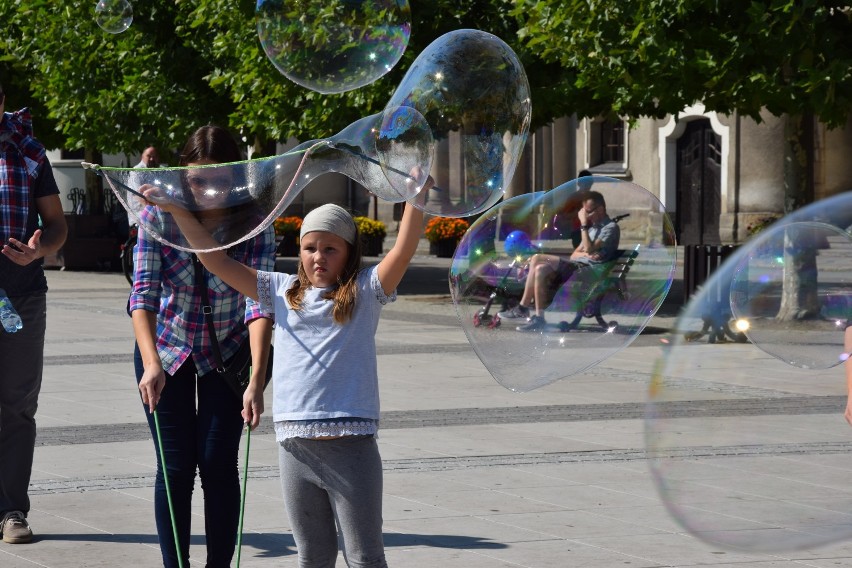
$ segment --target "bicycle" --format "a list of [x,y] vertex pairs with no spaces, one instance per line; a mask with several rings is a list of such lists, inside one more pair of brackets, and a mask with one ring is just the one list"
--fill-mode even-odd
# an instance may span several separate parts
[[133,285],[134,269],[134,249],[137,243],[138,237],[138,224],[134,223],[129,228],[129,235],[127,239],[121,246],[120,259],[122,270],[129,284]]

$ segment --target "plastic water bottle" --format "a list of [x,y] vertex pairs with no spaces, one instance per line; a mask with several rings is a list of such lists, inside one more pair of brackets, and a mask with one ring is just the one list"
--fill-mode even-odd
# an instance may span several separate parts
[[22,320],[9,299],[6,295],[5,290],[0,289],[0,320],[6,332],[10,333],[14,333],[23,328],[23,324]]

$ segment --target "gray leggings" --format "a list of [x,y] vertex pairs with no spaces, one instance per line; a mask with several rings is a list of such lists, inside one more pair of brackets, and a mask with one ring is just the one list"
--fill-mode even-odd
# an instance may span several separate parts
[[371,436],[347,436],[332,440],[319,440],[290,438],[280,444],[279,455],[280,471],[284,500],[296,544],[301,568],[334,568],[338,551],[338,529],[342,540],[344,557],[349,568],[383,568],[387,567],[382,537],[382,467],[376,440]]

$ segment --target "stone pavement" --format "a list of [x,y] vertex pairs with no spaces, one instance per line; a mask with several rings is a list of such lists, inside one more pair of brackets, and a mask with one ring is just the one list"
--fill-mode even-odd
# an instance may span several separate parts
[[[490,377],[469,346],[450,301],[445,281],[448,261],[418,255],[402,287],[401,299],[384,310],[378,336],[383,422],[380,445],[385,467],[384,528],[389,565],[397,567],[419,567],[636,568],[697,566],[771,568],[852,566],[852,545],[845,543],[787,554],[755,554],[727,550],[693,538],[668,515],[659,498],[643,454],[643,407],[654,361],[661,353],[662,331],[670,326],[677,306],[668,306],[631,346],[579,376],[522,395],[508,391]],[[39,433],[31,491],[31,522],[37,537],[29,546],[0,543],[0,568],[155,567],[162,566],[153,519],[152,485],[156,461],[133,378],[131,324],[124,311],[128,287],[121,274],[50,271],[45,376],[38,415]],[[296,554],[279,491],[276,445],[268,421],[252,435],[241,567],[296,566]],[[204,566],[203,505],[198,485],[190,565]],[[789,387],[801,396],[826,395],[825,387]],[[724,387],[715,393],[696,392],[696,398],[726,399]],[[728,376],[721,370],[711,378],[723,386]],[[795,423],[795,409],[780,419]],[[841,380],[829,394],[843,395]]]

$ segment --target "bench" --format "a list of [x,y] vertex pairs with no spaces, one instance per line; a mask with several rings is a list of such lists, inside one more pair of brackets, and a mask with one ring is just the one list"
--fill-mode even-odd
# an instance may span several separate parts
[[566,331],[577,329],[583,318],[594,318],[600,327],[606,330],[612,330],[619,325],[616,321],[605,322],[602,311],[603,302],[608,294],[616,294],[619,300],[628,300],[628,294],[626,278],[639,253],[640,245],[638,244],[631,250],[619,249],[615,258],[598,269],[601,273],[591,289],[585,295],[586,299],[581,308],[577,310],[576,317],[570,322],[560,322],[560,330]]
[[[563,321],[558,324],[561,331],[569,331],[578,327],[583,318],[594,318],[605,331],[617,325],[617,322],[606,322],[603,317],[602,310],[604,300],[608,294],[615,293],[620,300],[626,300],[628,296],[626,277],[639,254],[640,246],[638,243],[632,250],[618,249],[616,257],[611,261],[589,268],[595,271],[595,280],[587,290],[582,291],[583,299],[575,317],[571,322]],[[478,293],[473,296],[483,296],[486,300],[485,305],[474,314],[474,326],[486,325],[493,328],[500,325],[500,319],[490,313],[496,300],[500,300],[502,305],[501,311],[517,304],[523,292],[525,267],[515,260],[505,265],[492,266],[490,276],[481,275],[473,287]],[[565,283],[558,283],[560,287]]]

